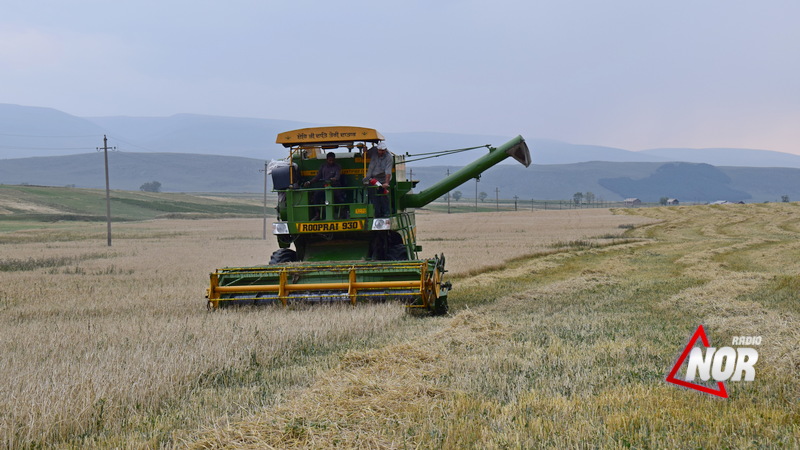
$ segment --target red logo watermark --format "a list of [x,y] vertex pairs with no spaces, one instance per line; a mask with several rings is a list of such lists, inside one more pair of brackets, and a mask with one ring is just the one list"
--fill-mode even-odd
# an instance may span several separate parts
[[[684,387],[724,398],[728,398],[725,381],[753,381],[755,377],[755,370],[754,366],[758,359],[758,351],[751,347],[726,347],[718,348],[712,347],[704,329],[701,324],[694,333],[667,377],[665,381]],[[735,336],[731,345],[761,345],[761,336]],[[705,382],[713,379],[716,383],[716,388],[693,382],[697,378]],[[686,362],[686,371],[683,379],[678,378],[678,372],[683,367]],[[695,347],[697,340],[701,340],[703,347]]]

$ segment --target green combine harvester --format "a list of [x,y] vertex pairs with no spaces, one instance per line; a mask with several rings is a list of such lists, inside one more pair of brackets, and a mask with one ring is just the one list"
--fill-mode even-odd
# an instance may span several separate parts
[[[374,129],[354,127],[318,127],[289,131],[278,135],[277,142],[289,149],[288,159],[271,163],[269,168],[274,190],[279,194],[278,216],[272,227],[280,248],[273,253],[268,265],[219,269],[210,274],[210,286],[207,290],[208,306],[212,309],[237,305],[290,305],[296,303],[315,303],[399,301],[412,310],[444,315],[447,311],[447,297],[451,284],[443,280],[446,259],[443,254],[425,260],[418,257],[421,247],[417,245],[414,209],[422,207],[509,157],[528,167],[531,161],[528,147],[521,135],[498,147],[485,146],[489,152],[456,172],[418,193],[411,192],[418,182],[406,178],[405,156],[393,154],[385,149],[384,137]],[[388,154],[388,169],[375,175]]]

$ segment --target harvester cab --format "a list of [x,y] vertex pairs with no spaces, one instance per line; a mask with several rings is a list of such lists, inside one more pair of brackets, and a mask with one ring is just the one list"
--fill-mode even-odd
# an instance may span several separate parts
[[279,133],[276,142],[288,148],[289,158],[269,164],[274,189],[278,194],[277,219],[271,226],[280,248],[273,253],[268,266],[225,268],[214,272],[206,295],[211,309],[233,305],[349,302],[399,300],[412,309],[442,314],[447,312],[447,295],[451,285],[443,280],[445,259],[443,254],[429,259],[418,259],[421,247],[417,245],[414,209],[424,206],[508,157],[512,157],[527,167],[530,163],[529,149],[521,135],[498,148],[489,147],[489,153],[420,193],[411,193],[417,182],[406,178],[405,157],[386,149],[384,137],[374,129],[354,127],[316,127]]
[[[281,249],[273,255],[273,263],[296,261],[387,260],[401,260],[416,259],[416,249],[413,243],[413,222],[408,223],[409,214],[399,209],[398,198],[411,189],[411,182],[406,182],[404,156],[389,154],[384,157],[392,162],[389,175],[379,181],[374,177],[367,178],[370,165],[380,146],[384,146],[384,137],[374,129],[350,127],[326,127],[297,130],[279,134],[276,142],[288,148],[290,158],[271,169],[273,185],[279,196],[278,215],[279,221],[272,226]],[[381,204],[390,206],[388,211],[376,211]],[[333,155],[333,167],[329,169],[328,155]],[[320,177],[321,170],[326,176]]]

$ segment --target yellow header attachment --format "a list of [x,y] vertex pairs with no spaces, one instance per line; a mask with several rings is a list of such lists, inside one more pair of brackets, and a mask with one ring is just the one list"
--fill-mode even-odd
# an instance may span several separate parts
[[334,126],[330,127],[319,127],[299,129],[280,133],[277,137],[276,143],[281,144],[286,147],[291,147],[300,145],[317,144],[336,144],[349,143],[358,141],[375,143],[385,140],[384,136],[374,129],[357,127],[339,126]]

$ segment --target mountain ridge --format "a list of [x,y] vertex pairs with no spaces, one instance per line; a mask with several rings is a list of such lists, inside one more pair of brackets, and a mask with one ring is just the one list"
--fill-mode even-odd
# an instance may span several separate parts
[[[783,195],[800,200],[800,168],[764,168],[722,167],[691,163],[633,162],[585,162],[559,165],[532,165],[527,168],[515,163],[495,166],[483,173],[477,186],[478,192],[497,193],[502,198],[519,197],[528,200],[570,200],[576,192],[592,192],[598,200],[618,201],[628,197],[637,197],[645,201],[655,201],[664,196],[692,202],[729,201],[778,201]],[[137,153],[112,151],[108,153],[111,189],[136,191],[145,183],[159,181],[163,192],[218,192],[222,193],[263,192],[265,160],[233,156],[174,153]],[[103,153],[94,152],[86,154],[12,159],[0,162],[0,184],[20,184],[90,188],[101,188],[105,186]],[[407,167],[406,176],[418,180],[417,191],[424,189],[460,168],[460,165]],[[463,198],[475,198],[475,182],[471,180],[452,190],[462,190]],[[689,184],[695,190],[687,191]]]
[[[263,172],[265,160],[286,158],[286,150],[274,142],[276,134],[285,130],[308,127],[314,124],[293,121],[186,114],[177,114],[167,117],[132,117],[122,116],[81,118],[50,108],[0,104],[0,158],[0,183],[100,188],[104,186],[103,156],[96,152],[104,135],[109,134],[109,145],[117,150],[108,153],[112,189],[137,190],[144,183],[159,181],[164,192],[260,192],[263,188]],[[510,160],[482,174],[478,190],[488,192],[496,190],[506,198],[569,199],[577,192],[593,192],[598,199],[617,200],[627,197],[638,197],[652,202],[656,196],[678,197],[688,195],[690,201],[775,201],[785,195],[800,199],[800,156],[763,150],[736,149],[653,149],[635,152],[611,147],[568,143],[550,139],[527,137],[534,165],[527,170]],[[509,136],[432,132],[383,133],[394,154],[413,154],[503,144]],[[478,149],[437,158],[426,158],[407,165],[421,189],[480,156],[485,149]],[[466,197],[474,196],[475,187],[469,182],[459,188]],[[680,190],[692,183],[693,191]]]
[[[275,143],[275,136],[283,131],[320,125],[298,121],[179,113],[165,117],[110,116],[81,118],[52,108],[0,104],[0,160],[39,156],[53,156],[93,151],[102,145],[102,135],[109,135],[109,145],[124,151],[140,152],[210,154],[262,159],[277,159],[286,156],[283,148]],[[719,166],[800,168],[800,155],[757,149],[718,148],[702,149],[680,148],[649,149],[636,151],[598,145],[577,144],[526,135],[534,164],[565,164],[598,161],[623,162],[685,162],[704,163]],[[435,132],[392,132],[381,129],[391,150],[399,154],[436,151],[484,145],[499,145],[514,137],[488,134],[466,134]],[[458,154],[429,160],[427,164],[462,165],[470,160]]]

